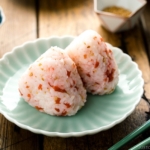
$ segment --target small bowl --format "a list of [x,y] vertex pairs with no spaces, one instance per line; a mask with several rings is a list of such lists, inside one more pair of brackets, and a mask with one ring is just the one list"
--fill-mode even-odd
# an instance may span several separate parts
[[[105,0],[94,0],[94,10],[98,16],[101,22],[103,27],[112,32],[118,32],[127,30],[133,28],[135,25],[143,10],[143,9],[147,2],[144,0],[113,0],[109,1]],[[110,7],[113,6],[121,7],[130,11],[131,11],[131,14],[127,17],[122,17],[122,16],[111,13],[102,10],[107,7]]]

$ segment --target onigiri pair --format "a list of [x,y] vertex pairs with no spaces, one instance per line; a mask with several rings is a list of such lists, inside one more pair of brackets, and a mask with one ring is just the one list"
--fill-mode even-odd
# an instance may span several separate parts
[[103,40],[101,36],[96,32],[92,30],[87,30],[80,35],[71,42],[65,50],[57,47],[52,47],[43,54],[32,64],[29,67],[19,80],[19,90],[20,94],[24,99],[28,103],[40,111],[51,115],[62,116],[70,116],[76,114],[79,109],[83,107],[86,101],[87,95],[87,91],[93,94],[97,94],[101,95],[106,94],[113,92],[118,82],[118,70],[113,54],[112,50],[109,49],[107,45]]

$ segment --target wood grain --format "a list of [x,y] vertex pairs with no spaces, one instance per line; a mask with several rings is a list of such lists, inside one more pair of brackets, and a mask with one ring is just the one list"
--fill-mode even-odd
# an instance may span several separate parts
[[[101,27],[100,22],[93,9],[93,2],[90,0],[78,0],[74,1],[66,0],[64,4],[64,0],[57,1],[47,0],[49,1],[44,0],[46,1],[40,1],[39,6],[39,37],[47,37],[53,35],[57,35],[61,36],[66,35],[72,35],[77,36],[84,31],[88,29],[92,29],[96,31],[102,35],[105,41],[111,43],[112,45],[120,47],[121,46],[121,42],[119,37],[122,35],[118,34],[113,34]],[[110,146],[112,141],[111,142],[111,138],[106,137],[110,135],[110,131],[106,131],[97,134],[93,136],[93,135],[86,136],[78,138],[72,137],[74,138],[61,139],[63,138],[44,137],[43,145],[45,150],[51,149],[54,147],[56,147],[56,143],[60,143],[62,149],[66,149],[73,150],[80,149],[84,150],[91,149],[93,150],[99,148],[105,148]],[[59,145],[57,145],[57,149],[60,149]],[[47,148],[48,146],[49,144],[51,148]]]
[[31,150],[39,150],[39,143],[40,141],[37,142],[37,137],[35,136],[31,136],[30,138],[22,140],[23,141],[17,142],[15,143],[10,146],[7,147],[6,146],[4,150],[28,150],[26,149]]
[[[26,0],[12,0],[14,1],[6,0],[0,0],[0,5],[2,6],[6,16],[6,21],[2,27],[0,27],[0,58],[7,52],[11,51],[13,47],[22,44],[23,42],[36,39],[38,37],[48,37],[52,35],[57,35],[61,36],[66,35],[72,35],[77,36],[84,31],[88,29],[94,30],[101,34],[105,41],[113,45],[113,46],[120,47],[124,52],[129,54],[132,58],[138,65],[143,74],[143,78],[145,83],[144,86],[146,93],[147,98],[150,98],[150,92],[149,94],[150,84],[150,68],[146,51],[148,51],[150,46],[148,42],[150,37],[149,34],[150,25],[148,19],[149,21],[149,15],[148,6],[144,14],[143,12],[142,23],[140,21],[135,28],[129,31],[120,33],[111,33],[102,27],[100,22],[94,11],[93,4],[93,0],[77,0],[73,1],[67,0],[32,0],[34,1]],[[121,123],[108,130],[93,135],[89,135],[81,137],[64,138],[56,137],[49,137],[32,133],[29,131],[22,129],[18,127],[14,124],[8,121],[0,114],[0,149],[11,150],[58,150],[107,150],[111,146],[120,140],[125,136],[145,122],[147,116],[145,112],[149,110],[149,104],[144,100],[142,98],[140,102],[132,114],[128,117]],[[146,137],[142,135],[136,139],[123,148],[124,150],[128,149],[145,138]],[[147,30],[149,32],[145,34]]]
[[145,51],[145,47],[142,35],[142,32],[139,30],[140,26],[137,26],[132,30],[124,33],[124,39],[127,50],[129,55],[132,57],[133,61],[135,61],[138,65],[139,69],[142,71],[144,82],[144,89],[146,93],[145,93],[147,97],[148,98],[150,99],[150,70],[148,58]]
[[[0,0],[0,4],[4,11],[6,17],[6,21],[4,23],[0,28],[0,57],[2,57],[6,52],[10,52],[14,47],[24,43],[25,42],[29,40],[34,40],[36,37],[36,22],[35,5],[34,1],[26,0],[18,1],[20,0],[12,0],[14,1],[6,0]],[[7,149],[26,149],[25,145],[31,149],[35,149],[36,145],[32,143],[36,141],[37,141],[38,137],[39,136],[35,135],[29,131],[20,128],[15,125],[7,120],[0,114],[0,149],[6,148],[7,146]]]
[[36,38],[36,22],[35,5],[34,1],[26,0],[20,0],[22,1],[16,0],[11,1],[9,0],[0,0],[0,4],[3,9],[6,19],[6,20],[2,26],[0,28],[0,34],[1,38],[0,39],[0,56],[1,58],[4,53],[11,51],[14,47],[24,43],[25,42],[29,40],[32,40]]
[[[145,68],[147,71],[149,66],[148,61],[145,53],[144,52],[144,44],[142,38],[141,33],[137,32],[139,28],[137,27],[131,31],[124,33],[111,33],[102,27],[98,18],[93,10],[93,4],[91,0],[82,1],[76,0],[78,1],[68,1],[70,0],[65,1],[61,0],[58,2],[50,0],[52,1],[40,1],[39,18],[39,37],[47,37],[51,35],[73,35],[77,36],[82,32],[88,29],[92,29],[96,31],[102,35],[105,41],[115,46],[122,48],[125,52],[128,51],[132,58],[136,56],[135,62],[139,64],[139,68],[142,70],[145,83],[149,80],[149,72],[145,72]],[[67,148],[72,150],[79,149],[90,149],[94,150],[99,149],[106,149],[118,141],[130,132],[141,124],[145,119],[145,109],[148,109],[148,105],[144,106],[140,103],[133,114],[129,117],[123,122],[117,125],[113,128],[109,130],[100,133],[79,138],[68,138],[67,141],[59,138],[50,138],[44,137],[44,145],[47,145],[47,141],[54,145],[54,143],[61,143],[63,149]],[[137,119],[139,112],[143,121]],[[138,47],[136,44],[136,39],[134,38],[138,35]],[[134,121],[132,122],[136,122],[133,125],[129,126],[128,123]],[[145,58],[143,62],[141,58],[141,54]],[[145,87],[146,91],[147,89],[149,88]],[[66,147],[66,142],[68,143]],[[45,150],[46,148],[48,146],[45,146]]]
[[150,1],[148,0],[147,1],[147,5],[146,5],[142,15],[141,16],[141,21],[143,29],[143,37],[145,44],[145,48],[147,52],[149,60],[149,64],[150,62],[150,42],[149,44],[150,38],[150,27],[149,29],[150,25],[149,11],[150,5]]
[[52,35],[57,35],[61,36],[66,35],[71,35],[76,36],[83,32],[84,31],[90,29],[94,30],[101,34],[105,40],[115,46],[119,47],[121,43],[120,42],[119,34],[114,34],[109,32],[103,28],[102,28],[99,20],[97,16],[94,11],[93,1],[91,0],[78,0],[74,1],[66,0],[64,3],[64,0],[55,1],[51,0],[43,0],[45,1],[40,1],[39,6],[39,36],[42,37],[48,37]]
[[[150,41],[149,43],[150,39],[150,20],[149,15],[150,1],[147,1],[147,4],[141,17],[142,28],[143,30],[142,29],[143,33],[143,40],[145,44],[145,48],[144,46],[146,52],[147,52],[148,57],[149,61],[149,66],[150,64]],[[149,100],[150,103],[150,89],[149,91],[150,87],[150,67],[148,68],[147,69],[148,73],[146,74],[148,75],[147,79],[145,83],[146,95]],[[145,59],[144,57],[143,60]],[[148,63],[147,61],[146,63]],[[146,67],[146,64],[145,65]]]
[[[147,103],[146,104],[145,100],[141,99],[140,103],[139,103],[134,112],[121,123],[115,126],[114,128],[110,129],[112,133],[111,136],[112,134],[112,139],[113,143],[112,145],[116,143],[122,139],[124,137],[130,133],[144,123],[146,120],[147,115],[146,115],[145,111],[149,111],[149,107]],[[140,137],[135,139],[129,143],[125,146],[120,149],[122,150],[126,150],[143,140],[146,137],[141,136]]]

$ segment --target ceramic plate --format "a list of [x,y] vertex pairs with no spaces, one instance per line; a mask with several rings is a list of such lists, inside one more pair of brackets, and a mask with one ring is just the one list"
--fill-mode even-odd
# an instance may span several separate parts
[[110,128],[124,120],[128,116],[132,113],[136,106],[139,102],[143,91],[143,81],[141,71],[139,70],[137,65],[133,62],[129,56],[125,54],[119,49],[110,45],[109,45],[112,49],[119,68],[119,82],[115,90],[112,94],[108,95],[101,96],[88,94],[87,101],[85,105],[76,115],[69,117],[62,117],[52,116],[39,112],[34,108],[29,105],[19,96],[18,87],[18,80],[23,73],[31,63],[35,60],[51,46],[58,46],[64,48],[75,38],[70,36],[58,37],[54,36],[46,39],[38,39],[34,41],[28,42],[20,46],[13,49],[11,53],[7,53],[0,61],[0,111],[7,119],[20,127],[31,131],[37,133],[43,134],[49,136],[58,136],[62,137],[81,136],[89,134],[93,134]]

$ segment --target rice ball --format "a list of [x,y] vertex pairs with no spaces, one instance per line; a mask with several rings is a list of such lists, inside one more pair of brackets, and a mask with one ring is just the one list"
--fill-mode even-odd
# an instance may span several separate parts
[[92,30],[87,30],[74,39],[68,47],[66,47],[66,50],[69,56],[70,56],[77,66],[78,71],[82,79],[84,84],[87,91],[93,94],[97,94],[101,95],[105,94],[109,94],[113,92],[118,82],[118,68],[114,59],[112,50],[108,48],[107,44],[103,41],[102,37],[96,32]]
[[44,112],[51,115],[64,116],[68,116],[76,114],[77,111],[83,106],[86,101],[86,91],[84,87],[81,79],[79,75],[75,64],[65,51],[57,47],[52,47],[48,50],[42,55],[32,64],[29,67],[19,80],[19,90],[21,95],[24,99],[27,102],[38,110],[42,112]]

